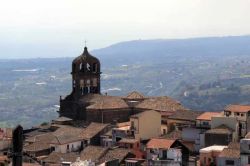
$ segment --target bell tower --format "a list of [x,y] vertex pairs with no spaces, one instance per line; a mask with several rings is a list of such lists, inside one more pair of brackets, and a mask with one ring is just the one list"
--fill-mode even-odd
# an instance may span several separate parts
[[84,95],[89,94],[100,94],[100,73],[101,75],[100,68],[100,63],[98,59],[90,54],[89,53],[87,47],[85,47],[83,53],[79,56],[73,60],[72,65],[72,73],[71,71],[72,77],[72,94],[75,98],[79,98]]

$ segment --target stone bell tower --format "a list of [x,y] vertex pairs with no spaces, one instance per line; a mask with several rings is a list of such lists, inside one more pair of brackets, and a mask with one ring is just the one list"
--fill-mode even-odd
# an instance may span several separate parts
[[100,94],[100,73],[101,75],[100,68],[100,63],[98,59],[90,54],[89,53],[87,49],[87,47],[85,47],[83,53],[72,61],[72,70],[71,75],[72,73],[72,95],[73,95],[75,99],[77,99],[84,95],[92,93],[96,94]]

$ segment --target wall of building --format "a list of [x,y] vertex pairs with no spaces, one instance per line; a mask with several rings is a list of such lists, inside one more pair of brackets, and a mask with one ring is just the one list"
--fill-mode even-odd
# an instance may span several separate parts
[[250,139],[241,139],[240,142],[240,149],[241,153],[246,153],[250,154]]
[[[80,149],[81,147],[81,142],[83,141],[78,141],[70,143],[59,145],[54,145],[52,144],[49,146],[54,147],[55,147],[55,152],[63,153],[67,153],[76,151]],[[67,145],[69,145],[69,149],[67,149]]]
[[231,134],[227,135],[229,134],[219,134],[205,133],[205,147],[215,145],[228,145],[231,141],[232,143],[232,136]]
[[177,129],[182,130],[183,128],[190,127],[194,127],[196,122],[194,121],[181,120],[175,119],[168,119],[167,122],[168,128],[168,132],[170,132]]
[[236,131],[238,130],[238,122],[236,117],[212,117],[211,120],[212,118],[211,123],[211,128],[215,128],[221,125],[223,125],[223,124]]
[[212,117],[211,124],[211,128],[215,128],[221,125],[225,125],[230,128],[234,130],[233,133],[232,137],[232,141],[238,141],[239,137],[238,135],[239,131],[239,123],[236,117]]
[[168,133],[168,129],[166,124],[161,124],[161,135],[164,135]]
[[160,136],[161,134],[161,115],[159,112],[155,111],[145,111],[142,115],[138,116],[138,119],[130,118],[131,124],[133,120],[134,122],[134,124],[138,124],[137,129],[137,130],[135,133],[135,139],[141,140],[140,139],[144,140]]
[[90,109],[86,111],[86,117],[87,121],[93,122],[106,123],[122,122],[126,122],[129,121],[129,118],[131,114],[131,110],[129,109],[125,109],[107,110],[96,110]]
[[221,153],[219,152],[215,152],[211,151],[209,152],[201,152],[200,155],[200,165],[203,166],[210,166],[211,163],[215,163],[216,165],[217,161],[216,160],[217,156]]
[[211,128],[211,121],[203,120],[196,120],[196,127],[207,128]]
[[8,149],[11,145],[11,140],[9,139],[5,139],[7,140],[3,139],[1,140],[0,141],[0,151],[3,150]]
[[196,141],[194,140],[199,139],[200,131],[200,129],[192,128],[183,128],[182,131],[182,139],[185,141]]
[[182,156],[181,149],[170,148],[169,150],[168,148],[167,154],[167,158],[170,159],[171,159],[175,161],[182,162]]
[[225,163],[227,162],[225,161],[233,161],[234,162],[234,166],[240,166],[240,159],[227,158],[223,157],[218,157],[217,160],[217,165],[220,166],[233,166]]
[[246,165],[250,164],[248,161],[249,161],[250,154],[241,154],[240,159],[241,164],[239,165],[243,166],[247,166]]

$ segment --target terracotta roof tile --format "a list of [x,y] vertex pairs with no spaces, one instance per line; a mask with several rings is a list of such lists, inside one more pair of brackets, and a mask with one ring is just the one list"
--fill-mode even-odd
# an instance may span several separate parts
[[129,108],[129,107],[125,101],[121,98],[117,96],[101,96],[103,97],[99,97],[99,99],[96,99],[96,101],[94,103],[87,107],[87,110],[98,109],[96,110],[105,109],[114,109]]
[[130,138],[123,138],[118,142],[121,143],[128,143],[133,144],[139,142],[139,140]]
[[69,126],[65,126],[63,127],[62,127],[58,129],[52,134],[55,136],[52,142],[51,140],[52,145],[53,144],[63,144],[73,142],[80,140],[82,140],[81,135],[81,133],[85,130],[82,128],[78,128]]
[[219,157],[223,157],[230,158],[239,159],[240,157],[240,149],[225,148],[223,150],[219,155]]
[[236,142],[230,142],[228,146],[228,148],[235,149],[240,149],[240,143]]
[[205,112],[203,113],[196,118],[196,120],[204,120],[211,121],[212,116],[213,117],[216,117],[221,116],[222,113],[220,112]]
[[108,126],[108,124],[96,123],[92,122],[81,134],[81,138],[89,140],[87,139],[89,139],[95,136],[103,130]]
[[118,161],[120,162],[124,160],[129,154],[132,154],[130,150],[128,149],[120,148],[117,148],[113,149],[109,149],[109,151],[100,159],[100,163],[102,163],[106,161],[110,161],[116,159],[120,160]]
[[82,161],[89,160],[96,162],[99,162],[99,160],[106,152],[107,154],[108,148],[104,148],[100,146],[90,146],[92,145],[88,146],[81,152],[80,157],[80,158]]
[[168,117],[170,119],[186,120],[189,121],[195,121],[197,117],[201,114],[202,114],[202,112],[189,110],[179,110],[177,111]]
[[154,138],[150,140],[147,144],[147,148],[154,149],[158,148],[161,149],[169,149],[176,140],[168,139],[164,139],[158,138],[160,139]]
[[183,110],[184,108],[179,102],[171,98],[166,96],[161,96],[163,97],[153,97],[146,99],[134,107],[141,109],[147,109],[161,111],[170,111]]
[[134,91],[130,93],[125,97],[125,99],[136,100],[140,99],[144,99],[146,97],[144,95],[136,91]]
[[32,143],[37,142],[50,143],[55,137],[50,131],[49,133],[45,133],[38,135],[30,137],[29,137],[24,141],[27,142]]
[[221,134],[229,134],[233,132],[233,129],[230,128],[223,124],[224,125],[221,125],[217,127],[206,131],[206,133]]
[[24,146],[24,151],[29,152],[34,152],[43,150],[50,149],[50,145],[48,143],[40,142],[37,142]]
[[44,162],[48,163],[59,164],[64,161],[67,162],[72,162],[76,161],[77,157],[78,157],[80,156],[75,153],[64,153],[52,152],[47,158],[43,160]]
[[227,111],[236,112],[249,112],[250,110],[250,105],[229,105],[223,110]]

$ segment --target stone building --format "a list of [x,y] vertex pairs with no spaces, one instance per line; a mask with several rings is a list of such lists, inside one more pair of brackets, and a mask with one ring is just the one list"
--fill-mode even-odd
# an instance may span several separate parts
[[101,65],[99,60],[88,52],[87,47],[85,47],[83,53],[72,61],[72,91],[69,95],[64,98],[60,97],[60,108],[59,113],[60,117],[65,117],[70,118],[74,120],[83,120],[89,122],[111,123],[114,122],[124,122],[128,121],[130,116],[137,113],[150,110],[156,110],[162,114],[162,112],[170,114],[174,113],[177,110],[184,110],[183,106],[177,101],[165,96],[159,97],[148,97],[143,95],[138,92],[134,91],[126,96],[114,96],[102,95],[100,91],[101,87],[100,79],[101,75]]

